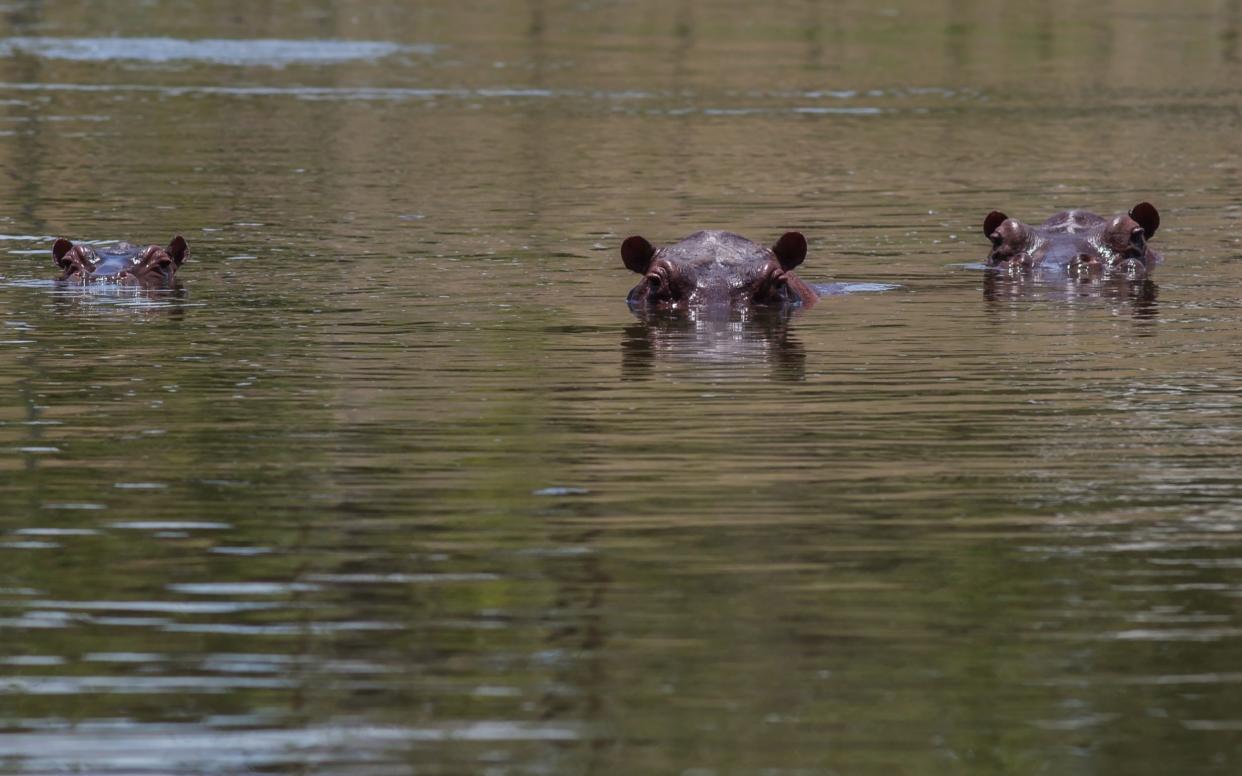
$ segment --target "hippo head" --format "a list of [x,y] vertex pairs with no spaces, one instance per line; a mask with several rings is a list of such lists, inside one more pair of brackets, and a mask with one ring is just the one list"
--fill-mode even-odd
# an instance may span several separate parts
[[1088,275],[1099,272],[1117,273],[1134,278],[1145,277],[1162,258],[1148,247],[1148,242],[1160,226],[1160,214],[1149,202],[1136,204],[1128,213],[1106,219],[1085,211],[1068,211],[1057,214],[1038,226],[1027,225],[995,210],[984,219],[983,231],[993,245],[986,262],[990,266],[1015,270],[1042,267],[1062,268],[1075,275]]
[[707,306],[748,307],[755,305],[789,306],[812,303],[816,298],[815,291],[791,272],[806,258],[807,242],[799,232],[787,232],[769,249],[736,234],[717,231],[701,231],[671,245],[656,247],[641,236],[631,236],[620,247],[624,266],[644,277],[626,297],[631,307],[682,309]]
[[188,245],[182,236],[176,235],[165,249],[155,245],[139,246],[123,242],[105,249],[82,244],[75,245],[66,238],[56,239],[52,250],[54,261],[62,271],[61,280],[76,280],[81,282],[108,281],[154,287],[171,285],[176,271],[189,256]]

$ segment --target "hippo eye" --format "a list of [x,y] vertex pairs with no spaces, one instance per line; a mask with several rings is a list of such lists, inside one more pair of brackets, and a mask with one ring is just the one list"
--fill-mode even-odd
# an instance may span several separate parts
[[656,297],[665,297],[671,295],[671,290],[666,268],[660,267],[655,267],[650,270],[645,277],[650,294]]

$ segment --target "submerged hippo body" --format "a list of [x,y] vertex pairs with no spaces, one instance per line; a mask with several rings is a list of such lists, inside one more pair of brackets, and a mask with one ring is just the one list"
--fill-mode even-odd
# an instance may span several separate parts
[[65,238],[57,239],[53,247],[53,257],[62,274],[59,280],[85,283],[108,282],[154,288],[171,286],[177,270],[190,255],[186,241],[178,234],[165,249],[155,245],[140,246],[125,242],[105,247],[97,247],[84,244],[75,245]]
[[798,232],[787,232],[769,249],[736,234],[720,231],[700,231],[674,244],[657,248],[639,235],[624,240],[621,250],[624,266],[644,277],[629,293],[627,300],[632,309],[682,309],[707,307],[742,308],[760,305],[786,308],[813,304],[818,297],[815,291],[791,271],[805,259],[807,247],[806,239]]
[[1090,276],[1096,274],[1120,275],[1132,279],[1146,278],[1163,258],[1147,245],[1161,224],[1158,212],[1150,203],[1143,202],[1133,207],[1129,212],[1106,219],[1090,212],[1074,210],[1059,213],[1037,226],[1027,225],[995,210],[984,220],[983,231],[993,244],[987,260],[988,266],[1015,271],[1030,269],[1051,269],[1077,276]]

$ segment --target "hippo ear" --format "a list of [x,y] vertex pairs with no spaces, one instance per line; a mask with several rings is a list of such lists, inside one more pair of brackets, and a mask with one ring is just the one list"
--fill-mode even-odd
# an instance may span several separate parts
[[992,234],[999,226],[1009,219],[1003,212],[997,211],[991,211],[985,219],[983,226],[984,235],[990,239]]
[[1129,213],[1130,217],[1142,227],[1146,238],[1149,239],[1153,236],[1159,227],[1160,223],[1160,217],[1156,208],[1148,202],[1142,202],[1133,207]]
[[176,235],[168,245],[166,252],[173,260],[178,267],[188,258],[188,245],[181,235]]
[[783,270],[790,271],[803,263],[807,252],[807,242],[804,236],[798,232],[786,232],[775,244],[772,249]]
[[70,240],[63,238],[58,238],[55,242],[52,249],[54,260],[58,265],[64,266],[62,260],[69,251],[74,247]]
[[646,274],[650,265],[655,249],[645,238],[636,235],[628,238],[624,241],[621,247],[622,258],[626,267],[639,274]]

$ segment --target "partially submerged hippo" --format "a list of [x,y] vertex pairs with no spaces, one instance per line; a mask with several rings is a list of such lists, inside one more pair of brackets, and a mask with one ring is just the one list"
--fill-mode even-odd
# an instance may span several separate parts
[[631,236],[623,242],[621,249],[624,266],[645,277],[629,293],[627,300],[632,308],[682,309],[701,306],[744,307],[763,305],[788,307],[813,304],[818,297],[815,291],[791,271],[805,259],[808,243],[799,232],[787,232],[769,249],[736,234],[720,231],[699,231],[674,244],[656,248],[642,236]]
[[106,247],[96,247],[84,244],[75,245],[65,238],[56,239],[52,250],[55,262],[64,271],[59,280],[75,280],[83,283],[98,282],[110,282],[139,285],[149,288],[171,286],[177,270],[189,256],[188,245],[182,236],[176,235],[165,249],[155,245],[140,246],[125,242]]
[[1038,268],[1056,268],[1077,276],[1089,276],[1095,273],[1120,274],[1132,279],[1147,277],[1162,257],[1147,245],[1161,224],[1158,212],[1150,203],[1141,202],[1127,213],[1107,219],[1086,211],[1074,210],[1058,213],[1039,226],[1031,226],[1007,217],[1004,213],[993,211],[985,218],[983,230],[993,246],[987,260],[988,266],[1014,270]]

